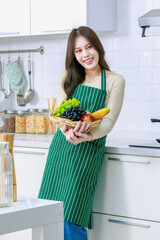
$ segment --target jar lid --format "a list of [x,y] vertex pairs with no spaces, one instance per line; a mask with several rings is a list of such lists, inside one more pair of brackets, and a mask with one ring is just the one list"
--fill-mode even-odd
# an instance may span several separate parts
[[16,110],[5,110],[4,113],[7,114],[15,114],[16,112]]
[[10,151],[9,150],[9,142],[0,142],[0,152],[2,153]]
[[27,113],[27,111],[22,110],[18,110],[15,112],[19,115],[22,115]]
[[40,113],[45,113],[50,111],[47,109],[38,109],[39,114]]
[[27,111],[33,113],[38,112],[38,109],[30,109]]

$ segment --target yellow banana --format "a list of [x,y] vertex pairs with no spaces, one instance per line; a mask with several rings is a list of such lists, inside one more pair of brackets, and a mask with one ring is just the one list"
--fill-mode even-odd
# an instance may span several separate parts
[[97,120],[103,117],[109,113],[110,111],[110,109],[108,108],[103,108],[99,110],[93,113],[92,112],[92,116],[93,116],[95,120]]

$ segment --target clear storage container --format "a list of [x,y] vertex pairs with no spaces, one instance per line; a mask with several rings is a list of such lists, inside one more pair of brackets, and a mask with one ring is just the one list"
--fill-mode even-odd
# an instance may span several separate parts
[[49,113],[48,109],[38,109],[37,114],[35,117],[35,132],[38,133],[46,134],[48,129],[48,119]]
[[0,133],[4,131],[4,114],[0,113]]
[[4,130],[5,132],[14,133],[15,131],[15,121],[16,111],[12,110],[7,110],[5,111],[4,112]]
[[0,207],[9,206],[11,206],[13,202],[13,180],[12,163],[12,156],[9,151],[9,143],[7,142],[0,142]]
[[15,124],[15,132],[18,133],[26,133],[26,118],[28,114],[28,112],[26,111],[16,111]]
[[35,120],[38,110],[39,109],[30,109],[28,112],[28,116],[26,118],[26,133],[35,133],[36,132],[35,127]]

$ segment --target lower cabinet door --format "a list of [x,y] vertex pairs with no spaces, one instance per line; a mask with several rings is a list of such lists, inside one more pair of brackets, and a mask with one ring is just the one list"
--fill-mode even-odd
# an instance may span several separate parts
[[92,213],[92,222],[93,228],[90,230],[88,230],[88,240],[152,240],[159,240],[160,238],[160,223],[153,222],[140,220],[129,218],[117,217],[115,216]]
[[22,196],[34,197],[38,197],[38,195],[42,179],[45,166],[48,152],[48,149],[30,148],[15,147],[14,150],[15,172],[16,171],[17,191],[17,195]]
[[119,216],[128,217],[136,219],[143,219],[151,221],[160,221],[160,193],[159,189],[160,177],[160,157],[147,157],[130,155],[110,154],[105,154],[104,162],[103,163],[97,184],[93,203],[92,212],[101,213]]

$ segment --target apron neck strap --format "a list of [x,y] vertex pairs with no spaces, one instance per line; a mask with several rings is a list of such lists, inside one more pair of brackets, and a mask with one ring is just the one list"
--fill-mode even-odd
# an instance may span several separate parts
[[101,68],[101,90],[106,92],[106,78],[105,69]]

